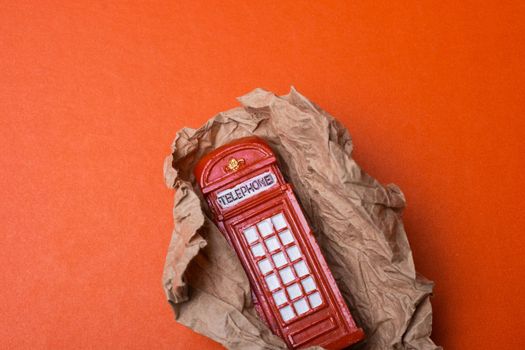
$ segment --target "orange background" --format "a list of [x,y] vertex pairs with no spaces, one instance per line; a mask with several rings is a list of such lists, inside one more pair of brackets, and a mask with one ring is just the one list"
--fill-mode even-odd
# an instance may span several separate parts
[[16,1],[3,3],[0,13],[0,169],[1,285],[0,348],[17,349],[220,349],[218,345],[176,323],[161,288],[161,274],[172,227],[172,192],[163,186],[162,165],[176,131],[185,126],[198,127],[217,112],[236,106],[235,97],[261,86],[283,95],[292,85],[346,124],[355,139],[355,157],[366,171],[385,183],[393,182],[401,186],[408,200],[405,222],[418,270],[435,282],[433,339],[447,349],[522,349],[525,345],[522,328],[525,320],[523,212],[524,186],[524,116],[525,8],[522,2],[403,1],[345,2],[174,1],[116,4],[97,2],[36,2]]

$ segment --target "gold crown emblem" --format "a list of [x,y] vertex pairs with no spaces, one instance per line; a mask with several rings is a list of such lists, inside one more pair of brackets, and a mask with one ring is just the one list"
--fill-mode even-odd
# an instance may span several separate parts
[[232,158],[227,162],[229,163],[225,166],[225,170],[228,172],[232,172],[236,171],[245,164],[245,160],[241,158],[240,159]]

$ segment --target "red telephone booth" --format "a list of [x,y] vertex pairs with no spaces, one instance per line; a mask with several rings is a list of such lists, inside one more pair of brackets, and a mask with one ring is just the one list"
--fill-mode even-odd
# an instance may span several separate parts
[[295,349],[318,345],[328,349],[340,349],[364,339],[364,331],[357,327],[341,295],[289,183],[285,182],[272,151],[261,138],[249,137],[234,141],[215,150],[201,159],[195,169],[195,176],[214,216],[214,221],[236,252],[250,280],[255,305],[260,316],[272,330],[286,342],[289,348]]

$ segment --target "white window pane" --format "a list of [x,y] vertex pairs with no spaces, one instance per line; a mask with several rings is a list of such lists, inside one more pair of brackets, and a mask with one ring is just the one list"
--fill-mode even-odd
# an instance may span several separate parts
[[280,286],[280,284],[278,280],[276,275],[272,273],[272,274],[269,275],[265,277],[266,282],[270,291],[272,291],[276,289]]
[[255,257],[263,256],[264,254],[264,249],[261,243],[251,247],[252,252]]
[[280,248],[280,244],[276,236],[273,236],[273,237],[266,239],[265,242],[267,247],[270,252],[274,251]]
[[321,297],[319,292],[315,292],[317,293],[312,294],[308,297],[312,308],[314,308],[322,304],[322,302]]
[[301,255],[300,252],[299,248],[296,246],[292,246],[286,250],[288,255],[290,259],[290,261],[293,261],[299,259]]
[[279,235],[283,244],[288,244],[294,241],[293,235],[291,234],[290,230],[286,230],[282,232]]
[[270,259],[263,259],[265,260],[261,260],[258,264],[259,268],[262,273],[262,274],[266,274],[268,272],[272,270],[272,266],[269,260]]
[[289,267],[287,267],[279,271],[281,278],[285,284],[291,282],[295,277],[292,272],[292,269]]
[[272,233],[273,232],[273,228],[271,223],[269,219],[267,219],[262,221],[257,224],[258,229],[262,236],[264,237]]
[[309,310],[310,308],[307,303],[305,298],[303,298],[297,301],[293,304],[296,312],[299,315],[303,314]]
[[287,261],[283,252],[279,252],[279,253],[273,255],[272,258],[276,267],[280,267],[286,264]]
[[287,306],[279,310],[282,317],[284,321],[287,321],[295,317],[295,314],[291,306]]
[[255,227],[252,226],[244,230],[243,232],[246,239],[249,244],[255,242],[258,238],[258,236]]
[[279,306],[283,304],[287,301],[285,293],[283,290],[281,290],[274,293],[273,294],[273,298],[277,306]]
[[304,261],[300,261],[294,265],[294,268],[298,276],[301,277],[307,275],[309,272],[307,267]]
[[290,296],[290,299],[293,299],[301,295],[302,293],[300,288],[298,284],[296,283],[287,288],[288,295]]
[[274,226],[277,230],[280,230],[286,227],[287,226],[286,221],[283,214],[282,213],[278,213],[280,214],[274,215],[271,219],[271,220]]
[[315,282],[312,277],[308,277],[301,282],[306,292],[308,292],[312,291],[316,289],[316,285]]

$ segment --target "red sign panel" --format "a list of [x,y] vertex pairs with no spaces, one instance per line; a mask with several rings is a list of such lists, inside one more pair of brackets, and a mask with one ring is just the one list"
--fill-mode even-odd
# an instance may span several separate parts
[[196,178],[214,216],[215,223],[235,250],[249,278],[258,313],[275,334],[281,337],[292,350],[317,345],[329,349],[341,349],[357,342],[364,338],[363,330],[357,327],[341,295],[289,183],[285,181],[278,167],[275,155],[264,141],[254,136],[235,141],[217,149],[201,159],[195,169]]

